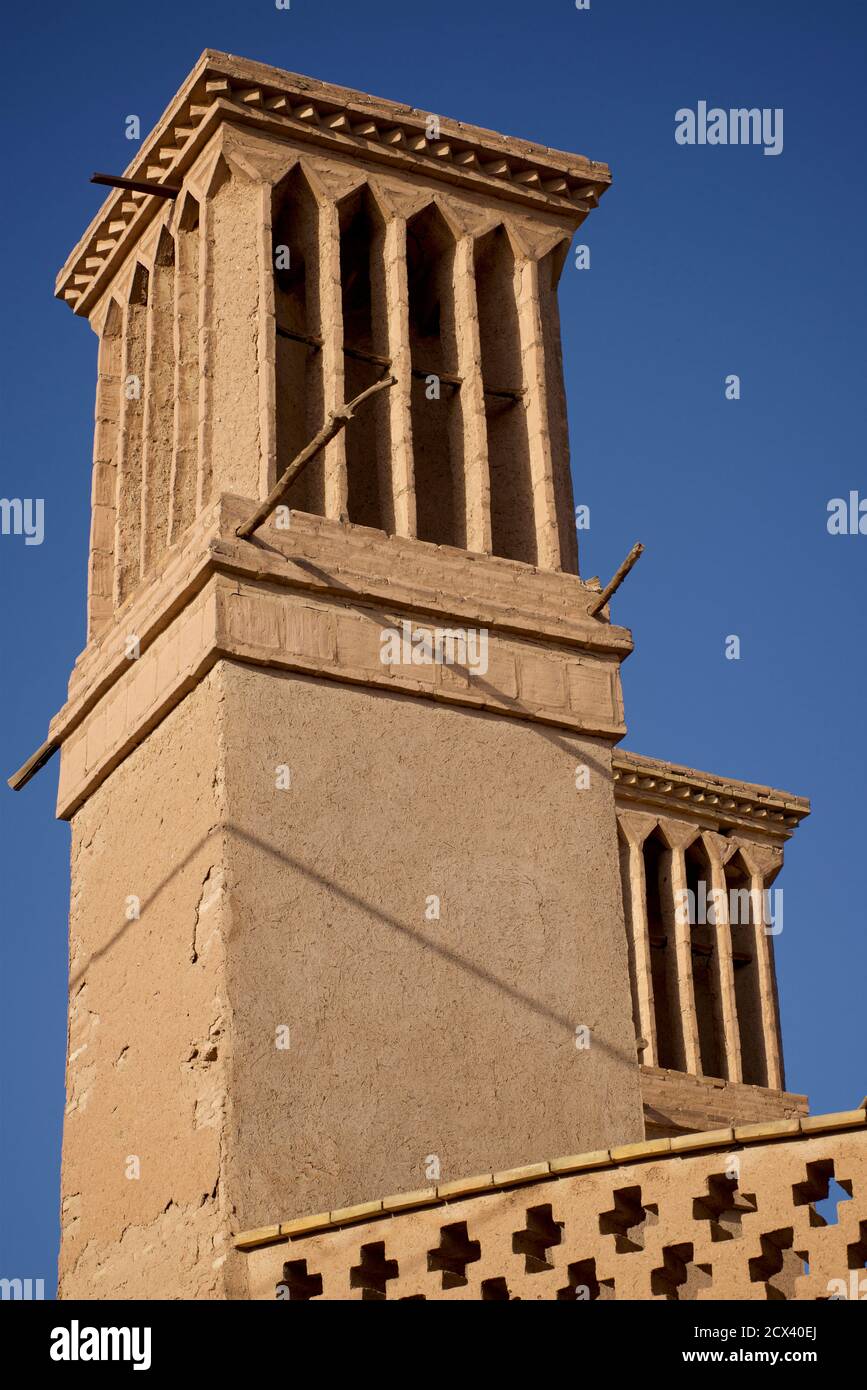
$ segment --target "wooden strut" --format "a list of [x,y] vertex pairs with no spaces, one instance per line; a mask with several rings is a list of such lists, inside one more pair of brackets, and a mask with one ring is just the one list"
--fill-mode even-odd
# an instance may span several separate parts
[[609,582],[588,610],[588,615],[592,617],[600,611],[619,588],[645,549],[642,543],[636,542]]
[[375,394],[396,384],[396,377],[388,376],[380,380],[334,412],[319,432],[287,467],[269,494],[247,521],[237,528],[235,534],[242,539],[250,539],[255,531],[271,513],[306,466],[350,421],[360,405]]
[[96,184],[149,194],[168,199],[176,199],[180,192],[180,188],[158,183],[148,180],[136,180],[123,177],[99,173],[94,173],[91,177],[90,182]]
[[8,780],[8,784],[12,790],[17,791],[24,787],[35,775],[50,760],[60,747],[61,740],[55,739],[48,739],[40,747]]
[[[235,531],[239,537],[248,539],[275,507],[308,462],[347,425],[360,405],[375,394],[396,384],[396,378],[390,376],[380,380],[331,415],[322,429],[287,468],[269,495],[248,520]],[[60,748],[63,738],[49,738],[7,781],[12,790],[17,791],[24,787]]]

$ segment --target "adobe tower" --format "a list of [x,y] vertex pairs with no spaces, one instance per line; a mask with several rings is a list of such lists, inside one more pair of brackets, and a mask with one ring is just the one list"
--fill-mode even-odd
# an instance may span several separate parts
[[[72,822],[68,1100],[64,1134],[61,1290],[63,1297],[244,1297],[242,1265],[231,1236],[289,1214],[330,1211],[382,1194],[713,1123],[715,1104],[747,1117],[803,1111],[803,1099],[784,1094],[771,943],[760,916],[699,942],[673,916],[670,896],[706,863],[713,883],[770,884],[805,801],[612,751],[625,732],[619,668],[632,643],[578,572],[556,292],[571,237],[611,182],[607,166],[214,52],[205,52],[126,173],[145,187],[113,191],[61,271],[57,291],[99,336],[87,640],[50,733],[62,744],[58,814]],[[251,536],[238,534],[283,472],[347,400],[391,378],[317,455]]]

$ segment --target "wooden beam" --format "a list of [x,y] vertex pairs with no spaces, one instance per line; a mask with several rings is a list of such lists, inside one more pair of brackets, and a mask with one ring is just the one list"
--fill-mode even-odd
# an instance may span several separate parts
[[40,747],[8,780],[8,784],[12,790],[17,791],[23,788],[60,748],[61,740],[57,739],[48,739]]
[[644,550],[643,544],[639,542],[634,545],[626,558],[621,564],[609,583],[588,610],[588,616],[594,616],[599,612],[618,589]]
[[167,199],[176,199],[180,193],[180,188],[149,180],[135,180],[107,174],[95,173],[91,177],[90,182],[96,184],[148,194]]

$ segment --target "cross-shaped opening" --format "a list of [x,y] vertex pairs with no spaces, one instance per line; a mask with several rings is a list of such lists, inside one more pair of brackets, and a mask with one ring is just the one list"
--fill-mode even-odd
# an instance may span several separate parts
[[690,1242],[666,1247],[662,1251],[663,1265],[651,1271],[651,1291],[653,1295],[676,1301],[686,1301],[695,1299],[699,1291],[710,1286],[712,1282],[712,1266],[708,1264],[697,1264],[694,1260],[694,1247]]
[[568,1284],[557,1291],[556,1297],[557,1301],[582,1301],[613,1300],[615,1296],[615,1280],[599,1280],[597,1276],[595,1258],[570,1263],[567,1270]]
[[481,1301],[512,1301],[505,1277],[496,1277],[482,1281],[481,1288]]
[[526,1228],[513,1234],[512,1245],[514,1253],[525,1255],[525,1273],[532,1274],[552,1269],[553,1265],[548,1256],[549,1249],[561,1243],[562,1237],[562,1224],[553,1220],[551,1204],[547,1204],[528,1209],[526,1215]]
[[308,1273],[306,1259],[284,1263],[282,1281],[277,1287],[277,1298],[291,1301],[307,1301],[321,1295],[323,1291],[322,1275]]
[[828,1159],[806,1164],[806,1181],[792,1186],[793,1201],[796,1206],[808,1204],[809,1208],[809,1225],[814,1226],[824,1226],[838,1224],[838,1204],[852,1199],[852,1184],[850,1180],[837,1180],[834,1175],[834,1160]]
[[360,1264],[350,1269],[350,1288],[362,1288],[362,1301],[387,1299],[387,1282],[398,1277],[399,1270],[397,1261],[385,1259],[385,1242],[381,1241],[363,1245],[360,1251]]
[[742,1218],[744,1213],[753,1212],[757,1209],[756,1195],[740,1192],[737,1180],[720,1174],[707,1177],[707,1193],[693,1200],[693,1219],[708,1221],[712,1242],[741,1238],[742,1234]]
[[629,1253],[644,1250],[646,1226],[655,1224],[658,1218],[658,1209],[656,1205],[643,1205],[640,1185],[618,1190],[613,1193],[614,1208],[599,1215],[599,1228],[601,1233],[614,1235],[616,1253]]
[[441,1272],[443,1290],[467,1285],[466,1268],[469,1263],[478,1261],[481,1257],[480,1243],[469,1238],[466,1221],[443,1226],[440,1232],[440,1245],[435,1249],[428,1252],[428,1270]]
[[750,1282],[761,1282],[765,1284],[767,1298],[772,1301],[785,1301],[794,1298],[795,1280],[808,1273],[808,1252],[793,1250],[794,1233],[792,1228],[784,1228],[760,1235],[761,1255],[749,1259]]

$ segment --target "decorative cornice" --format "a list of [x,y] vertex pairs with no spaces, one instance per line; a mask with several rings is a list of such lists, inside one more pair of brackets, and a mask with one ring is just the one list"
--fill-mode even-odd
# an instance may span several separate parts
[[623,749],[616,749],[613,756],[613,774],[617,801],[640,804],[644,808],[656,806],[664,808],[667,814],[706,817],[720,824],[749,825],[774,835],[788,837],[811,810],[809,800],[781,790],[722,777],[648,757]]
[[[222,121],[243,122],[262,131],[364,156],[365,160],[404,169],[558,213],[578,227],[612,180],[608,165],[438,116],[441,139],[429,140],[426,134],[427,112],[219,52],[206,50],[127,169],[124,176],[180,187],[185,174]],[[111,273],[160,209],[163,200],[145,193],[118,191],[107,198],[57,276],[56,293],[79,314],[88,314]]]

